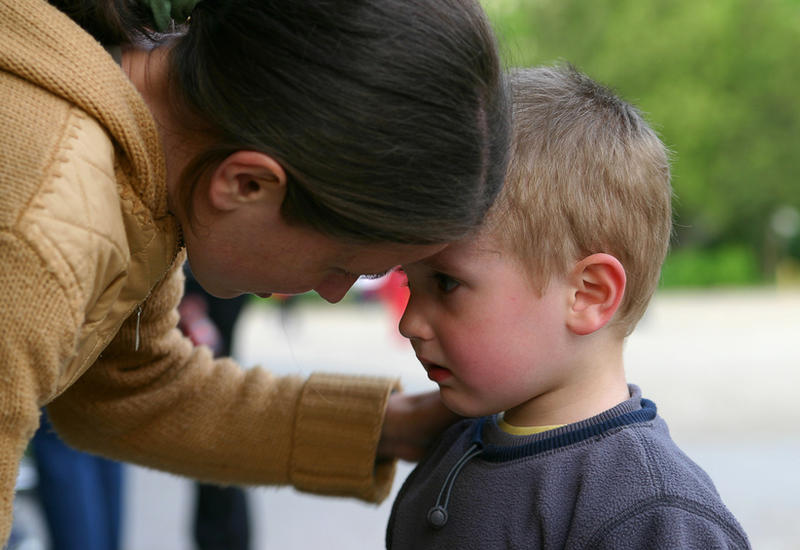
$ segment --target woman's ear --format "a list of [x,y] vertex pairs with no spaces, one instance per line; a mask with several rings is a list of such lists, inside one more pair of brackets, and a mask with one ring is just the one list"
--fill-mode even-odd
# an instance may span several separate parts
[[569,281],[571,292],[570,309],[568,313],[567,326],[574,333],[578,335],[591,334],[606,325],[615,314],[623,298],[626,282],[626,275],[623,266],[615,257],[608,254],[600,253],[588,256],[575,265]]
[[228,211],[233,210],[243,205],[259,202],[263,202],[280,207],[286,194],[286,174],[282,166],[272,157],[263,153],[252,151],[237,151],[224,159],[214,171],[208,187],[208,197],[211,205],[215,210]]

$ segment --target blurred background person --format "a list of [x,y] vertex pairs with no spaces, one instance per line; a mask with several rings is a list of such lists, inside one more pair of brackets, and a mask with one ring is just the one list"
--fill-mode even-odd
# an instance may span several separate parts
[[[247,495],[242,488],[233,486],[226,487],[197,482],[195,486],[195,506],[193,518],[193,537],[197,550],[249,550],[251,534]],[[180,316],[179,329],[197,345],[204,345],[210,348],[215,356],[231,356],[234,331],[239,316],[248,299],[248,294],[230,299],[219,299],[207,293],[195,280],[187,264],[184,269],[186,275],[185,292],[178,309]]]
[[40,502],[52,550],[119,550],[121,542],[121,526],[123,495],[123,467],[121,463],[79,451],[68,446],[58,436],[50,424],[46,411],[42,409],[41,424],[31,442],[31,446],[38,478],[36,493]]

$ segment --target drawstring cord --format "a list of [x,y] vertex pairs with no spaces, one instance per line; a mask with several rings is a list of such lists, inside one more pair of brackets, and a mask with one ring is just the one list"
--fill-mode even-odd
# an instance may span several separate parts
[[460,458],[450,470],[447,475],[437,498],[435,505],[428,511],[427,518],[429,525],[436,529],[442,528],[447,522],[448,517],[447,510],[451,494],[456,480],[462,469],[469,461],[483,452],[483,447],[480,442],[474,441],[467,451]]
[[583,426],[576,425],[572,430],[562,433],[558,432],[547,438],[534,440],[522,445],[506,447],[498,447],[490,443],[484,444],[482,438],[482,429],[489,417],[480,418],[476,423],[470,446],[467,450],[449,471],[437,498],[436,503],[428,512],[427,519],[430,526],[436,529],[442,528],[448,521],[447,508],[456,479],[466,464],[475,457],[484,454],[483,460],[501,462],[527,456],[532,456],[541,452],[575,444],[591,438],[598,437],[612,430],[633,424],[652,421],[657,415],[656,404],[646,399],[641,399],[640,409],[633,410]]

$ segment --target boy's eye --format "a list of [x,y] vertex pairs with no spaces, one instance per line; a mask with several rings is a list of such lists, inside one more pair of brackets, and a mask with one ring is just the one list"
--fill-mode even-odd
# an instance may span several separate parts
[[451,292],[461,284],[457,280],[453,278],[448,275],[441,273],[436,273],[434,277],[436,281],[438,289],[444,293],[448,293]]

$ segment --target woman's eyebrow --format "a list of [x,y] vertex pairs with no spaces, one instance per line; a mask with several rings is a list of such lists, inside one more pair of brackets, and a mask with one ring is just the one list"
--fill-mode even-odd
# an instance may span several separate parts
[[382,272],[367,274],[362,274],[359,276],[360,278],[371,279],[377,279],[382,277],[386,275],[395,269],[396,268],[391,268]]

